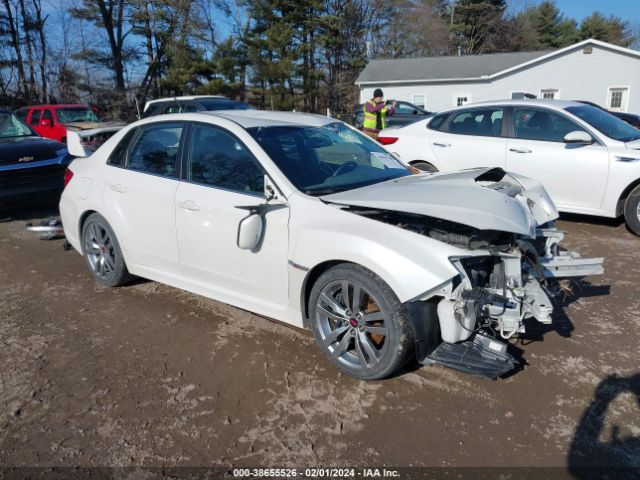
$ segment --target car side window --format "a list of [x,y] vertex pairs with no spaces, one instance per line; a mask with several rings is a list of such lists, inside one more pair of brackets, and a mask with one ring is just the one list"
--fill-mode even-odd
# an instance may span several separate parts
[[446,120],[448,116],[448,114],[442,114],[434,116],[428,124],[427,127],[428,128],[432,130],[444,131],[446,126]]
[[193,182],[238,192],[264,195],[264,169],[244,145],[232,135],[220,128],[199,124],[192,124],[189,146],[187,173],[187,180]]
[[53,117],[52,113],[50,109],[45,109],[42,111],[42,115],[41,120],[49,120],[53,125]]
[[417,114],[418,112],[416,109],[409,105],[405,103],[401,103],[399,102],[396,106],[396,112],[400,114],[404,114],[408,115]]
[[531,108],[514,108],[514,120],[515,138],[522,139],[555,142],[562,142],[567,133],[574,131],[585,131],[583,128],[563,115],[548,110]]
[[131,142],[131,140],[135,135],[138,130],[134,128],[129,131],[121,140],[116,146],[111,153],[107,161],[107,165],[123,167],[126,165],[126,156],[128,147]]
[[169,105],[165,108],[163,113],[165,114],[178,113],[184,112],[184,105],[174,104]]
[[35,109],[37,110],[33,110],[30,121],[30,125],[38,126],[40,121],[41,110],[39,109]]
[[449,124],[449,132],[455,134],[481,136],[496,137],[502,136],[503,108],[484,108],[482,109],[466,110],[453,116]]
[[182,131],[184,127],[182,123],[161,123],[141,127],[128,152],[126,164],[126,168],[133,170],[151,174],[177,178],[177,161]]

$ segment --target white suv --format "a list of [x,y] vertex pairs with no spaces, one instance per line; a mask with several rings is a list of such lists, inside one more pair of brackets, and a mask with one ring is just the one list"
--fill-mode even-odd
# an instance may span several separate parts
[[446,111],[404,127],[383,130],[380,141],[410,164],[427,171],[449,171],[477,167],[498,167],[539,180],[543,183],[560,211],[608,217],[624,216],[628,225],[633,232],[640,235],[640,131],[601,109],[575,102],[551,100],[514,100],[480,103]]

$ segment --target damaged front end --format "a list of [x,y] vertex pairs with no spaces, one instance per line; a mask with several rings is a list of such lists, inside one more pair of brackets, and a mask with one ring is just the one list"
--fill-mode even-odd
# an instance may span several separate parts
[[562,294],[568,283],[566,279],[603,274],[602,258],[583,259],[579,254],[565,250],[559,244],[565,234],[555,227],[553,211],[537,212],[543,202],[535,203],[538,192],[526,190],[513,181],[506,181],[504,172],[490,171],[476,178],[475,182],[486,182],[483,186],[500,191],[506,196],[519,201],[527,215],[527,231],[522,227],[519,232],[484,229],[415,212],[403,212],[351,205],[343,207],[356,214],[393,225],[456,247],[462,251],[460,255],[448,258],[459,274],[406,305],[414,321],[417,340],[416,351],[419,361],[423,364],[438,363],[463,372],[495,378],[502,376],[516,367],[517,362],[507,349],[508,340],[525,332],[525,320],[534,319],[544,324],[551,324],[556,297]]

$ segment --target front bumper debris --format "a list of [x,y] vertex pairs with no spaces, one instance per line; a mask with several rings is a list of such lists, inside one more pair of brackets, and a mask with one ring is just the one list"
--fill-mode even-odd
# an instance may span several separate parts
[[600,275],[604,273],[603,264],[603,258],[599,257],[595,258],[582,258],[578,253],[565,250],[559,246],[559,242],[563,240],[565,233],[555,228],[538,228],[536,233],[539,242],[544,242],[544,247],[540,256],[540,264],[544,271],[545,278],[557,278],[580,277],[594,275]]
[[514,357],[507,352],[507,344],[478,333],[472,340],[460,343],[442,343],[430,354],[419,362],[424,365],[428,365],[436,363],[465,373],[497,379],[514,369],[518,364]]
[[441,343],[419,356],[420,362],[425,365],[437,363],[462,372],[496,378],[502,376],[517,366],[518,362],[507,352],[508,340],[525,332],[525,319],[534,319],[543,324],[552,324],[555,298],[563,291],[564,283],[559,283],[559,279],[574,278],[603,274],[603,258],[583,258],[578,254],[561,248],[558,244],[564,237],[564,232],[551,228],[537,228],[535,239],[521,238],[505,248],[497,249],[489,248],[486,253],[453,258],[451,260],[460,275],[452,280],[448,288],[440,291],[445,293],[433,298],[425,298],[420,301],[435,302]]

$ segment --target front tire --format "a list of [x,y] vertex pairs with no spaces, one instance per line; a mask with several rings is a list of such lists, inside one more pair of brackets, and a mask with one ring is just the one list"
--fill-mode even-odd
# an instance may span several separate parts
[[624,216],[628,227],[634,234],[640,236],[640,184],[631,191],[625,202],[624,209]]
[[337,369],[354,377],[365,380],[375,380],[387,377],[396,372],[407,363],[413,353],[414,337],[408,313],[389,286],[379,277],[372,272],[360,266],[351,264],[341,264],[328,270],[321,275],[313,286],[310,297],[310,319],[313,333],[316,341],[323,353]]
[[94,212],[84,222],[82,230],[82,245],[83,255],[93,277],[100,284],[111,287],[121,286],[132,280],[133,276],[128,272],[122,252],[115,234],[105,218]]

